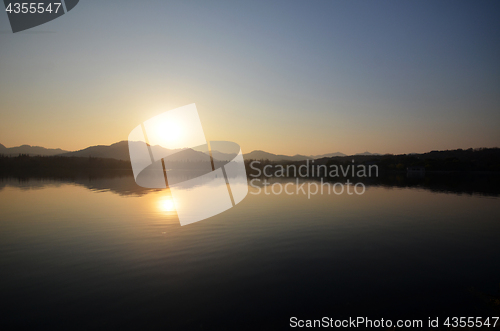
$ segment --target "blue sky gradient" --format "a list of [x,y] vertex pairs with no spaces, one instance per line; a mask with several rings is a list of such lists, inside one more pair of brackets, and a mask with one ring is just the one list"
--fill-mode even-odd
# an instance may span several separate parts
[[245,152],[258,149],[285,154],[318,154],[339,151],[346,153],[364,152],[395,153],[423,152],[439,149],[500,146],[500,3],[496,1],[267,1],[81,1],[71,12],[41,26],[14,34],[10,30],[6,13],[0,14],[0,142],[8,147],[23,144],[39,145],[74,150],[97,144],[107,144],[126,139],[130,130],[143,121],[163,111],[191,103],[197,104],[207,138],[211,140],[228,140],[238,142]]

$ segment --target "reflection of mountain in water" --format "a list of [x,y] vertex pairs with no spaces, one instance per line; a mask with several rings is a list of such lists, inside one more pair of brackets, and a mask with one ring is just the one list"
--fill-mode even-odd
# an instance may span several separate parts
[[477,173],[452,173],[448,174],[428,174],[421,178],[404,175],[393,175],[377,178],[374,182],[368,185],[389,187],[410,188],[417,188],[426,189],[435,192],[463,194],[491,196],[500,196],[500,174],[496,173],[485,174]]
[[155,191],[159,191],[159,189],[153,189],[143,188],[137,185],[132,175],[119,176],[97,177],[87,176],[89,177],[79,177],[71,179],[37,178],[0,178],[0,190],[7,186],[17,187],[25,190],[36,189],[51,186],[59,186],[65,184],[73,184],[85,187],[92,191],[101,192],[109,191],[121,195],[131,195],[140,196]]
[[[430,174],[420,178],[409,177],[405,175],[398,174],[372,178],[348,178],[351,184],[362,183],[367,187],[406,188],[424,189],[435,192],[461,194],[492,196],[500,196],[500,174],[491,173],[487,174],[475,173],[456,173],[454,174]],[[268,183],[279,182],[295,182],[296,178],[272,178]],[[323,182],[328,182],[333,184],[337,182],[345,184],[347,180],[346,178],[337,178],[328,180],[323,179]],[[260,177],[260,181],[255,182],[256,185],[262,185],[264,177]],[[319,184],[320,179],[312,179]]]

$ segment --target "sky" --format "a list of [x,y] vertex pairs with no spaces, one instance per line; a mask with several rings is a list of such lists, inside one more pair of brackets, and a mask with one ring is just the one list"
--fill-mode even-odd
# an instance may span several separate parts
[[144,121],[165,111],[196,102],[207,140],[237,141],[244,154],[256,149],[274,153],[314,155],[339,151],[348,154],[369,151],[375,153],[417,153],[435,150],[500,146],[500,1],[180,1],[80,0],[79,4],[67,14],[40,26],[13,35],[5,12],[0,12],[0,143],[8,147],[25,144],[74,150],[100,144],[107,145],[126,139],[131,130]]

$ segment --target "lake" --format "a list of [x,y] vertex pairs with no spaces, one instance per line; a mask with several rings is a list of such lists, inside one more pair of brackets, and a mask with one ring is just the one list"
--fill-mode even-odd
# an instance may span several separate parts
[[464,192],[454,187],[436,190],[424,186],[368,185],[363,195],[338,195],[268,194],[253,188],[242,202],[223,213],[196,223],[180,226],[169,190],[151,190],[138,188],[131,176],[107,178],[84,178],[69,180],[3,178],[0,182],[0,287],[3,303],[1,325],[20,328],[89,329],[129,328],[175,330],[261,330],[289,329],[291,317],[314,319],[326,316],[337,319],[361,316],[386,319],[413,318],[427,321],[428,317],[465,316],[498,316],[500,311],[490,300],[500,293],[500,201],[498,192]]

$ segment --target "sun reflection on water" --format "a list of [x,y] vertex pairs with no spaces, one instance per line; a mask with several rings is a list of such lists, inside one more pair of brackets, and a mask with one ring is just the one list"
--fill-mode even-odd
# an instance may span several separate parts
[[172,198],[173,197],[165,197],[159,200],[159,209],[163,212],[174,212],[176,211],[175,206],[175,204]]

